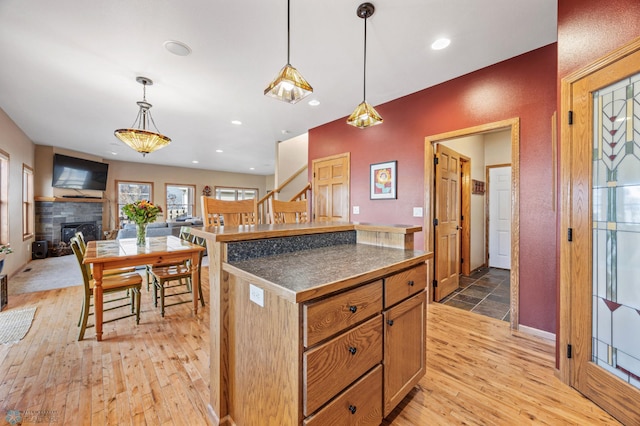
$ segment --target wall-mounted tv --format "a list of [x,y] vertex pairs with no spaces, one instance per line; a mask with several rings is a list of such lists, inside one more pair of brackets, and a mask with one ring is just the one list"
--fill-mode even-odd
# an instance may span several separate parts
[[108,164],[59,154],[54,154],[53,165],[53,172],[52,187],[60,188],[94,190],[105,191],[107,182]]

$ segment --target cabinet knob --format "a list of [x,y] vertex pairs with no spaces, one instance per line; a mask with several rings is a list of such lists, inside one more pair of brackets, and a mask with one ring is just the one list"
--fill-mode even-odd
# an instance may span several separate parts
[[352,413],[350,414],[355,414],[357,409],[356,406],[352,405],[349,405],[348,410]]
[[415,281],[411,280],[409,282],[408,280],[408,285],[410,286],[414,286],[414,282]]
[[351,347],[351,345],[348,349],[351,354],[354,355],[356,354],[357,350],[355,347]]
[[390,326],[393,326],[394,321],[390,319],[391,320],[387,320],[387,324]]
[[352,313],[356,313],[357,309],[357,306],[353,305],[349,307],[350,312]]

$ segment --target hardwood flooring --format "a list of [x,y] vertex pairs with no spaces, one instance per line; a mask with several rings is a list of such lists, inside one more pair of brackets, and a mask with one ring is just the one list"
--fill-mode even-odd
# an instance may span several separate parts
[[[144,291],[140,326],[131,318],[104,325],[104,342],[95,342],[94,328],[88,330],[86,340],[77,342],[77,323],[82,295],[79,287],[10,296],[7,309],[37,305],[38,309],[31,329],[23,341],[10,345],[0,345],[0,425],[9,410],[20,410],[34,422],[67,425],[207,425],[206,409],[209,399],[209,335],[209,305],[199,309],[197,319],[191,315],[190,304],[168,307],[165,318],[153,307],[151,294]],[[520,334],[511,336],[508,323],[439,304],[430,304],[428,310],[427,375],[383,424],[388,425],[602,425],[619,423],[575,391],[559,382],[553,374],[554,346],[545,340]],[[207,273],[203,271],[204,294],[207,301],[209,293]]]

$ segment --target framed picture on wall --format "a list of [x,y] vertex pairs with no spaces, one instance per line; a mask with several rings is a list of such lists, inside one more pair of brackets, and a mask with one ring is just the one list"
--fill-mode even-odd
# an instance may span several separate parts
[[370,165],[370,199],[397,199],[397,161],[389,161],[391,162],[379,163]]

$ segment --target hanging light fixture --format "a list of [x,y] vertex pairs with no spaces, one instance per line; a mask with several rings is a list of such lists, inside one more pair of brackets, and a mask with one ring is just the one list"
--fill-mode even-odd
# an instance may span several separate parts
[[299,101],[313,92],[313,88],[309,84],[295,68],[291,66],[290,61],[290,0],[287,0],[287,62],[276,77],[264,91],[265,95],[293,104]]
[[[140,108],[136,119],[131,128],[118,129],[114,131],[114,135],[123,142],[133,149],[145,155],[155,151],[168,145],[172,140],[168,137],[160,134],[149,111],[152,105],[146,101],[146,85],[153,85],[153,81],[149,78],[138,76],[135,80],[143,85],[143,100],[136,103]],[[147,130],[148,123],[152,124],[156,131]]]
[[375,8],[372,3],[362,3],[357,10],[357,16],[364,19],[364,61],[363,84],[363,100],[356,108],[347,120],[347,123],[359,128],[364,128],[383,123],[383,120],[377,112],[366,100],[366,55],[367,27],[366,25],[367,19],[373,15]]

